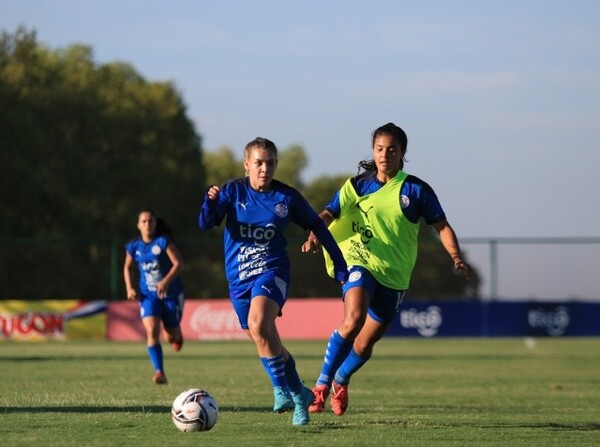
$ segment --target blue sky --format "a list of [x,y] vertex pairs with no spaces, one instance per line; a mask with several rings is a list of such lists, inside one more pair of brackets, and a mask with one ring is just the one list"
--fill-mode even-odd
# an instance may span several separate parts
[[[310,160],[303,178],[356,172],[357,161],[370,155],[370,132],[390,120],[406,130],[409,140],[406,170],[426,180],[436,191],[459,237],[540,237],[599,236],[600,211],[594,199],[600,155],[600,2],[591,0],[449,1],[260,1],[22,0],[0,0],[0,27],[13,33],[20,24],[37,31],[38,40],[55,50],[78,42],[92,47],[96,62],[127,61],[149,81],[171,80],[180,92],[208,152],[225,145],[240,153],[246,142],[259,135],[273,139],[281,149],[291,144],[302,144]],[[508,297],[600,297],[600,282],[596,270],[600,244],[589,247],[550,247],[528,246],[501,251],[501,292]],[[486,276],[486,250],[466,246],[478,259]]]

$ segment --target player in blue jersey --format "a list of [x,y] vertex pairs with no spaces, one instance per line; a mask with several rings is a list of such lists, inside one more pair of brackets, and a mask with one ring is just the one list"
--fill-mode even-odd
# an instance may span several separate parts
[[[170,229],[162,219],[158,218],[152,210],[145,209],[139,212],[137,225],[140,235],[126,244],[126,253],[123,272],[128,300],[139,300],[142,322],[146,333],[148,354],[155,371],[151,381],[157,384],[168,384],[164,371],[162,346],[160,342],[161,324],[163,336],[172,346],[175,351],[179,351],[184,343],[180,325],[184,302],[183,289],[180,277],[180,273],[183,267],[183,260],[172,238]],[[139,294],[133,285],[131,269],[135,262],[139,268]]]
[[[349,279],[343,286],[344,317],[329,339],[320,375],[313,390],[315,398],[308,411],[318,413],[324,411],[325,401],[332,390],[331,407],[336,415],[344,415],[348,405],[348,386],[351,376],[370,359],[376,342],[382,338],[398,311],[409,284],[417,253],[419,222],[422,219],[436,230],[457,271],[471,278],[471,268],[463,259],[455,233],[449,223],[434,191],[426,182],[403,171],[404,159],[407,148],[407,137],[403,130],[391,122],[374,130],[372,141],[373,159],[359,162],[359,175],[347,180],[320,215],[336,239],[349,266]],[[319,236],[312,233],[301,249],[305,252],[314,252],[319,250]]]
[[199,225],[202,230],[208,230],[226,219],[224,235],[225,267],[231,301],[241,326],[255,344],[262,364],[273,385],[275,398],[274,411],[281,412],[293,409],[292,425],[304,425],[309,422],[308,407],[313,399],[311,390],[303,386],[297,372],[294,359],[283,345],[276,326],[276,317],[281,316],[288,294],[290,279],[290,268],[286,249],[287,243],[284,233],[290,222],[316,233],[333,260],[335,280],[342,284],[347,278],[347,265],[337,245],[321,219],[299,192],[295,189],[274,179],[277,163],[277,148],[272,141],[259,137],[246,144],[244,152],[244,165],[246,177],[228,181],[220,187],[215,185],[208,189],[199,217]]

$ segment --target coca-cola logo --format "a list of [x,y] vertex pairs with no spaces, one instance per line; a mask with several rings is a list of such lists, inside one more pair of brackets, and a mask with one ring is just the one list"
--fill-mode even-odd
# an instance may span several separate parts
[[209,304],[201,304],[191,314],[189,322],[191,330],[197,334],[198,339],[247,339],[246,333],[241,329],[237,315],[233,309]]
[[26,312],[18,314],[0,314],[0,336],[10,338],[25,338],[55,336],[64,337],[64,324],[65,320],[63,314],[44,312]]

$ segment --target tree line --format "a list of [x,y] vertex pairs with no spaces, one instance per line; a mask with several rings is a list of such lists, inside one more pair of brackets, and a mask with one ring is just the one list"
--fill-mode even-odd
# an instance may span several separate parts
[[[241,157],[242,149],[220,148],[213,152],[203,150],[202,139],[188,115],[182,95],[172,83],[148,81],[129,64],[120,62],[99,64],[94,61],[92,48],[84,45],[73,45],[63,49],[51,49],[38,42],[36,32],[20,27],[12,34],[2,29],[0,37],[0,147],[2,152],[0,197],[2,204],[0,265],[1,299],[123,299],[124,293],[120,275],[126,241],[137,235],[136,223],[137,211],[145,206],[154,209],[174,230],[175,239],[186,262],[182,275],[187,297],[196,298],[227,297],[227,285],[223,273],[222,236],[219,230],[201,234],[197,226],[197,218],[206,187],[243,174]],[[420,252],[410,292],[412,298],[479,297],[479,279],[467,283],[452,271],[451,264],[433,232],[422,225]],[[339,288],[325,273],[321,256],[300,254],[300,246],[307,236],[300,228],[290,228],[289,249],[293,275],[291,295],[299,297],[339,296]],[[324,176],[307,183],[302,181],[302,172],[309,162],[302,146],[292,145],[280,151],[277,178],[298,188],[319,212],[349,175]]]

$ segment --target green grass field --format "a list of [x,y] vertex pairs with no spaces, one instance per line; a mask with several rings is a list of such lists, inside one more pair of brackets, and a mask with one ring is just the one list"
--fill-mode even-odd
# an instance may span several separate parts
[[[0,446],[9,446],[313,446],[421,446],[438,445],[583,446],[600,445],[600,338],[522,339],[387,339],[378,343],[373,359],[354,377],[350,389],[350,404],[347,414],[339,418],[331,412],[311,416],[311,423],[304,427],[291,427],[291,414],[272,414],[272,389],[250,342],[188,342],[179,354],[165,346],[165,363],[170,385],[160,387],[149,382],[152,372],[143,343],[73,342],[30,343],[0,342]],[[170,403],[182,390],[195,387],[205,388],[214,395],[220,406],[219,422],[211,431],[202,433],[180,433],[170,419]],[[286,342],[307,385],[312,386],[319,371],[325,342]]]

